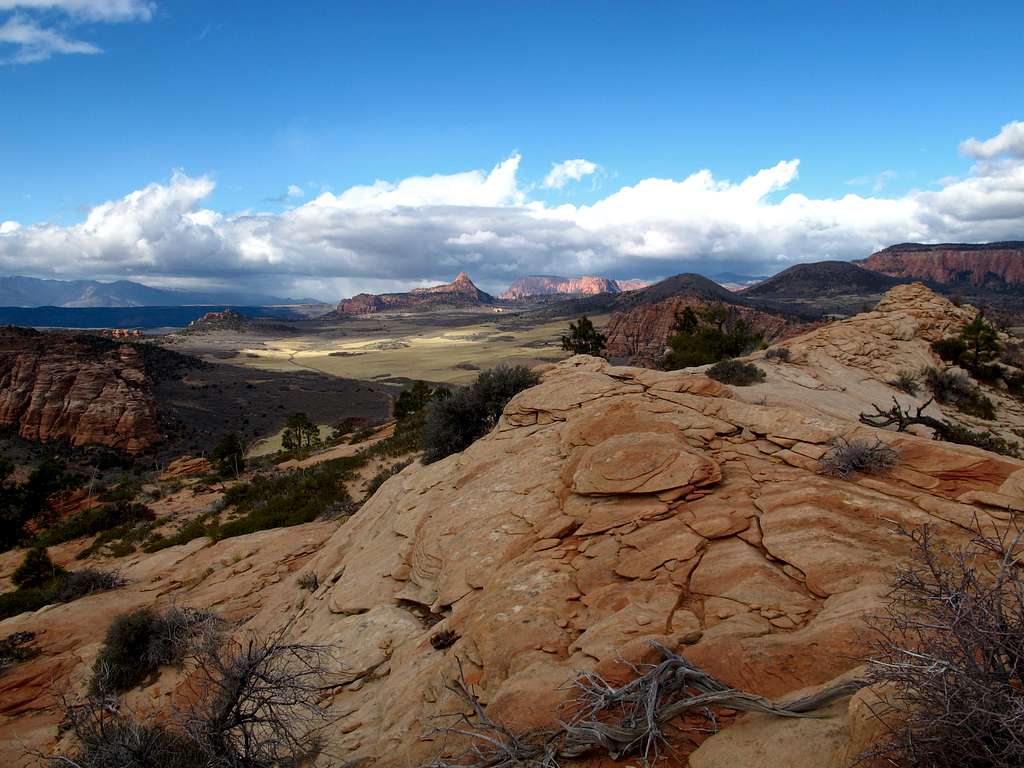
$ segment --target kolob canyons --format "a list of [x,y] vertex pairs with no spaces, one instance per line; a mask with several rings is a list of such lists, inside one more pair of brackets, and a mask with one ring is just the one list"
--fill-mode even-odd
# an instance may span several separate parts
[[[875,309],[787,340],[788,360],[752,356],[767,375],[763,383],[739,389],[720,384],[697,370],[670,372],[616,366],[586,355],[543,367],[541,383],[513,398],[492,432],[465,451],[431,465],[412,464],[390,480],[346,523],[318,522],[208,543],[205,539],[118,561],[128,586],[1,622],[0,634],[36,631],[41,654],[0,676],[2,763],[18,764],[27,750],[52,751],[60,718],[53,692],[81,693],[110,619],[129,608],[151,604],[212,607],[228,620],[334,649],[323,692],[333,719],[324,731],[326,755],[381,766],[410,766],[461,753],[467,740],[434,730],[466,706],[447,686],[461,675],[476,691],[489,717],[515,732],[557,725],[576,670],[594,670],[619,682],[630,677],[629,663],[652,661],[655,640],[734,687],[777,700],[858,674],[864,615],[878,611],[907,549],[895,528],[928,525],[952,541],[965,540],[974,526],[1001,528],[1024,508],[1024,462],[975,448],[864,426],[857,417],[873,404],[924,405],[928,397],[900,393],[889,384],[902,371],[937,363],[928,343],[958,331],[975,314],[915,284],[893,288]],[[720,713],[720,733],[673,735],[671,764],[699,768],[779,765],[824,768],[849,765],[874,737],[867,689],[832,702],[816,719]],[[838,479],[819,475],[817,461],[839,437],[878,439],[898,452],[899,464],[885,474]],[[167,669],[125,698],[141,712],[161,712],[186,696],[190,670]],[[1006,438],[1024,425],[1021,404],[994,392]],[[310,593],[295,586],[300,573],[315,573],[318,587]],[[51,553],[69,562],[82,546],[68,543]],[[0,573],[8,577],[17,561],[11,554],[0,557]],[[944,415],[933,402],[925,412]]]

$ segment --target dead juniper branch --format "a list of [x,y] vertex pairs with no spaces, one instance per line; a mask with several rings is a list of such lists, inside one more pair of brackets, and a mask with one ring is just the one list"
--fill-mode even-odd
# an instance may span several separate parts
[[949,425],[945,422],[930,416],[923,415],[923,411],[933,402],[932,398],[916,409],[916,413],[911,414],[909,407],[901,406],[897,399],[893,396],[893,407],[887,410],[882,410],[876,403],[871,406],[876,410],[874,414],[863,413],[859,415],[860,422],[874,427],[883,428],[889,426],[896,425],[898,432],[906,432],[908,427],[912,425],[920,425],[928,427],[934,430],[936,439],[948,439],[949,431]]
[[664,728],[679,715],[701,713],[713,729],[716,725],[713,708],[720,707],[792,717],[814,716],[812,712],[838,698],[853,692],[864,684],[859,680],[828,687],[810,696],[787,702],[777,703],[756,695],[731,688],[657,642],[651,642],[664,659],[659,663],[636,668],[639,677],[617,688],[592,671],[581,673],[572,684],[578,693],[570,704],[572,715],[556,729],[519,735],[491,720],[465,684],[461,681],[450,687],[472,706],[473,716],[461,716],[462,726],[439,730],[443,733],[456,734],[476,740],[475,745],[453,761],[437,761],[427,768],[507,768],[524,765],[557,768],[560,759],[570,759],[600,751],[615,759],[636,754],[649,766],[658,757],[665,742]]
[[824,475],[846,479],[855,473],[868,474],[878,474],[894,467],[899,462],[899,453],[877,438],[873,444],[861,439],[846,440],[845,438],[839,438],[832,442],[831,449],[818,460],[818,472]]
[[876,715],[888,734],[883,743],[862,756],[862,761],[880,758],[895,766],[941,768],[1019,768],[1024,754],[1024,582],[1021,571],[1024,529],[1018,524],[997,535],[977,535],[969,545],[951,548],[936,542],[929,527],[900,532],[911,540],[914,558],[899,573],[885,613],[870,620],[873,647],[869,667],[869,682],[885,685],[888,712]]

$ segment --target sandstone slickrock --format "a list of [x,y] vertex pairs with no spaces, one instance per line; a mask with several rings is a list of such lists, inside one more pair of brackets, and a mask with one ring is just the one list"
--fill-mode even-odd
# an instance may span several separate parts
[[[896,525],[932,524],[938,536],[963,541],[975,519],[983,526],[1005,525],[1024,486],[1024,462],[919,436],[874,430],[857,423],[857,413],[893,392],[885,382],[901,366],[929,360],[928,340],[957,328],[970,314],[918,285],[895,288],[877,310],[788,340],[790,363],[764,362],[765,384],[728,388],[695,371],[657,372],[580,356],[543,368],[542,383],[511,400],[495,429],[464,452],[427,466],[414,464],[386,482],[345,524],[318,523],[205,545],[202,541],[129,560],[124,572],[133,582],[123,590],[0,622],[0,635],[22,630],[44,631],[43,654],[0,680],[0,731],[39,749],[51,743],[58,717],[45,696],[29,699],[53,673],[79,688],[110,616],[126,607],[156,601],[213,606],[258,628],[288,627],[293,636],[337,649],[325,695],[338,724],[325,732],[331,753],[385,767],[416,765],[465,745],[432,732],[465,706],[445,686],[462,672],[492,716],[515,730],[557,723],[574,669],[595,669],[624,680],[627,664],[650,660],[650,639],[666,644],[730,685],[778,699],[851,673],[857,668],[863,616],[881,607],[895,568],[907,555]],[[725,729],[699,746],[682,739],[672,745],[695,768],[786,765],[840,768],[867,738],[861,697],[836,701],[823,719],[791,720],[725,715]],[[836,436],[876,436],[901,452],[903,472],[843,481],[816,474],[816,459]],[[133,695],[135,702],[157,707],[174,683],[173,676]],[[317,573],[320,586],[313,595],[298,590],[292,576],[299,568]],[[456,639],[450,647],[435,650],[430,638],[449,629]],[[13,757],[10,747],[0,746],[0,760]]]
[[43,442],[64,439],[75,445],[98,444],[134,452],[143,450],[161,439],[151,381],[145,372],[143,362],[137,350],[130,344],[118,345],[108,351],[100,351],[65,334],[44,334],[26,329],[0,328],[0,426],[14,428],[22,437]]

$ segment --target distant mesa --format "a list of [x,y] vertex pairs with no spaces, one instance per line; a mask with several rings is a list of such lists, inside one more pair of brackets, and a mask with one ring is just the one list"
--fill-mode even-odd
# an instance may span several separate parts
[[518,300],[538,296],[555,296],[562,295],[579,296],[603,294],[613,294],[640,289],[649,284],[641,280],[617,280],[596,276],[565,277],[561,276],[534,275],[520,278],[498,297],[504,300]]
[[897,278],[918,280],[946,286],[961,286],[1000,291],[1024,288],[1024,241],[1007,241],[982,244],[927,244],[907,243],[890,246],[873,254],[866,259],[854,263],[873,271]]
[[453,282],[425,288],[417,288],[405,293],[370,294],[364,293],[340,301],[333,315],[338,316],[364,315],[387,311],[418,310],[448,307],[471,307],[491,305],[495,303],[494,297],[478,289],[465,272],[460,272]]

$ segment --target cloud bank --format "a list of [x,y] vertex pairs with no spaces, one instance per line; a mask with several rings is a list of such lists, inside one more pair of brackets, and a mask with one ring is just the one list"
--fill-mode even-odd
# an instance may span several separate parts
[[0,14],[10,14],[0,19],[0,63],[28,64],[49,59],[54,55],[79,54],[97,55],[103,51],[94,44],[72,38],[67,28],[83,22],[96,22],[113,23],[131,21],[149,21],[153,16],[156,5],[148,0],[0,0]]
[[352,187],[338,194],[327,192],[283,212],[226,215],[203,206],[215,187],[211,178],[182,173],[93,208],[82,223],[69,226],[0,222],[0,273],[60,277],[133,278],[165,285],[177,278],[192,285],[243,284],[277,293],[310,294],[332,300],[349,290],[398,288],[444,280],[464,269],[486,288],[499,289],[523,274],[603,274],[613,277],[659,277],[686,271],[766,273],[803,261],[858,258],[897,241],[987,241],[1024,238],[1024,168],[1019,123],[1011,123],[992,139],[964,141],[963,150],[978,160],[965,177],[945,180],[937,188],[890,197],[847,194],[838,198],[811,198],[791,189],[798,181],[799,159],[785,160],[736,182],[717,178],[706,168],[681,179],[647,178],[587,205],[550,205],[532,197],[519,177],[520,155],[512,155],[489,170],[408,178]]

